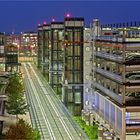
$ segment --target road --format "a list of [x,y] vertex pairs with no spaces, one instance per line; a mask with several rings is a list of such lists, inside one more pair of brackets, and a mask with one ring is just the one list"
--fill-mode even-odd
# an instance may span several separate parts
[[42,140],[88,140],[88,139],[85,134],[82,130],[73,120],[71,116],[65,107],[62,103],[57,97],[54,93],[54,92],[47,83],[43,77],[35,67],[30,63],[22,63],[22,69],[24,82],[26,90],[26,95],[27,101],[30,107],[29,108],[30,115],[33,128],[37,128],[40,132]]

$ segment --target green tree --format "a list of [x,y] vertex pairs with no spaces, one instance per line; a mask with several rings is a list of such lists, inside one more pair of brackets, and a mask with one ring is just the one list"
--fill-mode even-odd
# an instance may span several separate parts
[[18,119],[18,115],[21,114],[21,115],[26,114],[26,112],[28,109],[28,105],[27,105],[23,95],[21,94],[9,94],[8,99],[6,103],[6,108],[8,113],[14,115],[16,115],[17,120]]
[[32,128],[30,124],[26,122],[22,119],[19,119],[17,123],[10,126],[9,130],[6,132],[6,139],[11,140],[20,140],[18,139],[23,140],[28,140],[26,139],[31,140],[40,140],[41,138],[40,134],[38,133],[40,132]]
[[23,93],[24,89],[24,88],[21,75],[19,73],[15,73],[11,75],[9,79],[9,83],[7,89],[6,90],[8,94],[16,94]]
[[9,82],[8,88],[7,89],[8,95],[8,99],[6,103],[6,108],[8,113],[14,115],[16,115],[17,119],[19,114],[23,115],[21,114],[26,114],[26,112],[28,108],[28,107],[25,100],[23,92],[24,91],[24,87],[22,82],[20,74],[16,73],[12,75],[11,76]]

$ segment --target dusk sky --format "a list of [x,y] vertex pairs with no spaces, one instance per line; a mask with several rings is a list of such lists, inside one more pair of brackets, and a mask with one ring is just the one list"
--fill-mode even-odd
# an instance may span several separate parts
[[11,31],[19,32],[36,30],[36,27],[38,23],[43,23],[43,21],[51,22],[51,17],[55,17],[57,21],[63,21],[65,13],[69,12],[71,13],[73,17],[84,17],[85,19],[85,23],[88,27],[93,18],[98,18],[100,19],[102,24],[116,23],[134,21],[140,21],[140,1],[109,1],[89,1],[71,0],[59,1],[61,0],[53,1],[42,1],[38,0],[32,1],[14,1],[10,0],[12,1],[0,1],[0,32],[13,32]]

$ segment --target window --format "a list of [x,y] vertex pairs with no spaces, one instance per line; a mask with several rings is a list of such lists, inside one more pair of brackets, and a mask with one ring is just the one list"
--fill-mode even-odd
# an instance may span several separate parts
[[74,72],[74,82],[77,83],[81,83],[81,73],[80,75],[79,71],[75,71],[77,72]]
[[68,59],[67,62],[67,68],[68,70],[72,70],[73,68],[73,59]]
[[75,35],[74,40],[78,42],[80,41],[80,37],[81,33],[78,31],[79,32],[75,32]]
[[66,51],[68,56],[73,56],[73,46],[67,46]]
[[75,92],[75,102],[76,104],[80,104],[81,102],[81,93],[79,92]]
[[75,55],[76,56],[80,56],[80,46],[76,46],[74,47]]
[[80,70],[81,68],[81,63],[80,58],[78,58],[74,60],[74,69],[76,70]]

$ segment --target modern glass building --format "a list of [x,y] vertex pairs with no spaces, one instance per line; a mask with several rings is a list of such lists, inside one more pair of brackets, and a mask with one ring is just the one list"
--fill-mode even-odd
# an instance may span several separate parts
[[37,50],[38,54],[38,61],[37,59],[38,64],[37,62],[38,68],[39,68],[41,69],[42,65],[43,53],[43,26],[39,24],[38,27],[38,46]]
[[64,22],[52,22],[49,26],[48,24],[41,26],[38,27],[38,67],[41,68],[42,73],[47,77],[48,82],[57,94],[59,94],[63,102],[74,115],[78,115],[81,114],[81,110],[83,106],[83,52],[83,41],[84,19],[82,18],[75,18],[67,17],[69,18],[65,18]]
[[49,68],[50,60],[51,46],[51,29],[50,24],[44,24],[43,27],[43,41],[42,56],[42,72],[46,78],[47,80],[48,82],[49,80]]
[[64,50],[62,49],[63,37],[64,26],[63,22],[52,22],[51,25],[51,43],[49,59],[50,60],[49,65],[49,83],[54,90],[59,96],[60,94],[60,98],[61,98],[62,88],[62,83],[61,85],[62,80],[62,76],[63,62],[63,58],[64,52],[63,52]]
[[64,61],[63,80],[63,89],[62,93],[64,105],[65,104],[71,112],[72,114],[77,115],[81,114],[82,105],[83,101],[83,37],[84,23],[84,19],[82,18],[65,18],[64,23],[64,45],[63,43],[64,51]]

